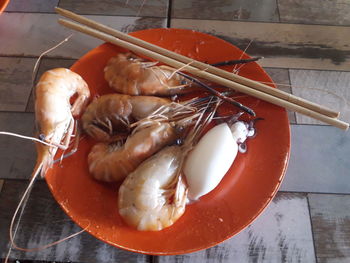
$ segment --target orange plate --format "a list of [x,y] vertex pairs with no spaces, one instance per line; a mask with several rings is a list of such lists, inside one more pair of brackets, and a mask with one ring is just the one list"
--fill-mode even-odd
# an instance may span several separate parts
[[[168,255],[188,253],[211,247],[231,237],[239,232],[252,222],[266,207],[274,196],[280,185],[288,163],[290,144],[290,132],[288,118],[285,110],[281,108],[250,97],[240,100],[254,109],[258,116],[266,119],[257,123],[258,134],[255,138],[248,141],[248,154],[239,154],[230,170],[216,189],[204,197],[198,202],[187,206],[185,214],[172,226],[159,232],[139,232],[127,226],[122,220],[118,213],[117,206],[117,195],[118,185],[97,182],[89,176],[87,165],[87,156],[93,144],[92,140],[86,139],[81,141],[78,152],[50,170],[45,178],[55,198],[67,214],[78,224],[98,239],[117,247],[136,252],[157,255]],[[201,61],[212,63],[230,59],[238,59],[243,52],[227,42],[209,35],[193,31],[176,29],[152,29],[132,33],[132,35],[158,45]],[[124,50],[109,44],[104,44],[89,52],[73,65],[72,70],[80,74],[88,83],[93,95],[111,93],[103,76],[103,69],[108,59],[112,56]],[[242,67],[240,74],[260,81],[271,82],[270,78],[262,68],[254,63]],[[229,112],[231,106],[226,106]],[[245,53],[244,58],[248,57]]]

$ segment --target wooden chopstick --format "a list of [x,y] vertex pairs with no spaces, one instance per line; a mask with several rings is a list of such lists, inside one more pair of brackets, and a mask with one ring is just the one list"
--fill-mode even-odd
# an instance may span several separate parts
[[226,71],[198,61],[192,60],[192,59],[163,48],[121,32],[112,28],[96,22],[85,17],[64,9],[56,7],[55,9],[58,14],[78,22],[87,26],[131,43],[145,48],[165,56],[179,61],[185,64],[191,64],[191,66],[208,72],[226,79],[228,79],[249,87],[266,93],[282,99],[327,116],[336,118],[339,117],[339,112],[333,110],[323,106],[293,95],[271,87],[267,85]]
[[186,71],[198,77],[203,78],[222,85],[228,87],[271,103],[316,119],[339,128],[344,130],[348,130],[349,124],[340,120],[319,113],[308,109],[290,102],[260,91],[248,87],[243,85],[202,70],[157,53],[139,46],[133,44],[96,30],[89,27],[65,20],[59,19],[58,21],[60,24],[77,31],[81,32],[122,47],[136,53],[142,54],[148,57],[164,63],[178,69],[182,68]]

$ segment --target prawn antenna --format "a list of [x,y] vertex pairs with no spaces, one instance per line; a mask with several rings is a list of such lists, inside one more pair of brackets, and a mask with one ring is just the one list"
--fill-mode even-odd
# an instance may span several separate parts
[[[18,230],[19,224],[21,220],[24,210],[27,204],[27,201],[32,190],[35,181],[40,173],[43,164],[41,163],[36,169],[33,173],[33,175],[18,205],[17,206],[11,221],[9,230],[10,246],[4,262],[7,263],[11,252],[13,247],[14,248],[21,251],[32,252],[42,250],[58,244],[76,236],[86,231],[86,229],[90,226],[90,222],[85,228],[75,233],[57,241],[48,244],[35,248],[24,248],[20,247],[16,244],[14,240]],[[15,223],[19,210],[20,212],[16,226],[15,227]]]
[[207,90],[214,95],[218,97],[224,101],[229,103],[239,108],[250,115],[255,116],[256,116],[255,112],[253,110],[239,102],[234,100],[233,99],[222,94],[204,83],[195,78],[192,77],[182,72],[179,72],[177,73],[188,79],[199,85]]
[[48,143],[43,140],[33,137],[27,136],[26,136],[10,132],[0,131],[0,135],[6,135],[20,138],[33,141],[43,144],[47,146],[53,147],[57,147],[57,145],[55,145]]
[[34,66],[32,74],[32,86],[34,86],[35,78],[35,77],[37,73],[39,64],[43,56],[44,56],[50,52],[57,48],[69,40],[74,34],[71,34],[63,40],[54,46],[40,54],[40,55],[37,60]]

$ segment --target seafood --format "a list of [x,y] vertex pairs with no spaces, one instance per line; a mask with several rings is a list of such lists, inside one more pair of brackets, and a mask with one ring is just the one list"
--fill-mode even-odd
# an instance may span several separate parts
[[165,148],[141,164],[135,171],[128,175],[119,189],[118,205],[120,214],[129,225],[136,228],[141,231],[158,231],[170,226],[184,214],[187,197],[187,187],[180,172],[182,161],[182,148],[178,146],[170,146]]
[[174,223],[184,214],[187,199],[188,187],[186,183],[182,172],[184,161],[188,153],[198,141],[198,139],[204,128],[212,119],[220,102],[218,101],[213,111],[209,113],[206,118],[204,114],[206,109],[199,113],[196,123],[190,130],[184,140],[182,145],[169,146],[164,148],[156,154],[143,162],[130,174],[126,178],[119,189],[118,202],[119,212],[127,224],[142,231],[158,231],[170,226]]
[[[65,150],[68,148],[70,140],[74,127],[74,118],[81,113],[88,101],[90,94],[88,86],[81,76],[65,68],[57,68],[44,72],[36,86],[35,92],[36,96],[35,105],[35,113],[37,129],[39,134],[39,138],[43,141],[50,144],[52,146],[44,145],[38,142],[36,145],[38,155],[36,165],[34,170],[34,174],[38,173],[40,169],[42,177],[52,164],[54,156],[58,148]],[[77,93],[77,97],[72,106],[69,99]]]
[[99,143],[94,146],[88,156],[89,171],[95,179],[109,182],[122,180],[139,165],[144,160],[167,145],[173,143],[182,133],[187,126],[191,124],[194,119],[198,116],[197,109],[194,105],[203,99],[189,101],[185,105],[173,102],[166,105],[162,106],[145,118],[133,124],[135,127],[131,135],[127,137],[125,143],[120,140],[116,143]]
[[253,136],[255,133],[253,126],[256,119],[248,123],[242,121],[238,121],[238,117],[242,114],[238,114],[229,121],[229,124],[223,123],[214,127],[205,134],[191,152],[189,153],[184,165],[184,172],[189,188],[189,198],[195,200],[208,193],[214,189],[220,182],[233,163],[236,157],[238,152],[245,152],[246,150],[245,142],[247,138]]
[[123,179],[139,165],[143,161],[165,146],[175,141],[177,137],[177,132],[175,126],[167,122],[155,123],[146,128],[138,130],[128,137],[125,143],[121,145],[117,143],[118,144],[99,143],[94,146],[88,156],[89,171],[95,179],[108,182],[119,181]]
[[104,70],[104,76],[110,87],[120,93],[132,95],[151,95],[168,96],[191,92],[196,85],[179,74],[176,74],[177,70],[168,66],[163,65],[161,66],[156,66],[157,62],[150,62],[130,53],[120,53],[116,56],[111,58],[108,62]]
[[152,96],[133,96],[118,94],[107,94],[95,99],[86,109],[81,119],[83,128],[87,134],[99,141],[114,141],[119,138],[123,134],[129,134],[130,130],[130,124],[138,120],[143,119],[162,106],[170,104],[170,100],[164,98],[160,98]]

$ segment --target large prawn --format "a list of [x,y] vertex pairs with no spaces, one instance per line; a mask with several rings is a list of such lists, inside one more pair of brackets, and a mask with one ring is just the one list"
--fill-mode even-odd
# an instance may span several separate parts
[[[65,68],[57,68],[48,71],[43,74],[36,86],[35,93],[36,97],[35,104],[35,113],[37,129],[41,140],[51,145],[50,146],[37,143],[37,162],[34,170],[34,174],[41,170],[41,175],[44,176],[48,168],[52,165],[54,156],[59,148],[64,150],[68,148],[74,127],[74,117],[79,116],[87,103],[90,96],[90,92],[87,84],[80,75]],[[74,94],[78,94],[75,102],[71,106],[70,99]]]
[[[118,202],[119,212],[127,224],[141,231],[158,231],[170,226],[178,220],[184,214],[187,198],[188,188],[182,173],[182,169],[184,161],[188,153],[196,142],[204,126],[210,121],[214,114],[214,110],[204,121],[201,125],[197,125],[193,128],[184,141],[184,145],[169,146],[164,148],[156,154],[143,162],[131,173],[126,178],[119,189]],[[200,117],[197,121],[199,124]]]
[[[231,98],[220,93],[206,83],[182,72],[178,69],[173,68],[165,65],[157,66],[157,62],[153,62],[147,61],[131,53],[120,53],[116,56],[111,58],[108,62],[104,70],[105,78],[111,88],[120,93],[131,95],[146,95],[169,96],[187,93],[197,90],[199,88],[219,97],[223,100],[238,107],[249,114],[255,116],[255,112]],[[230,62],[238,62],[236,61],[227,61],[223,64],[230,64]]]
[[120,53],[116,56],[111,58],[108,62],[104,70],[105,78],[111,88],[120,93],[132,95],[150,95],[169,96],[183,93],[187,93],[192,91],[191,87],[195,87],[197,85],[183,76],[177,73],[178,70],[164,65],[160,66],[156,66],[157,62],[153,62],[147,61],[131,53]]
[[98,141],[114,141],[126,134],[128,135],[130,131],[130,125],[134,122],[143,119],[162,106],[167,105],[172,102],[168,99],[151,96],[133,96],[118,94],[107,94],[96,99],[91,103],[89,105],[82,116],[82,126],[85,132]]
[[[137,168],[140,163],[164,147],[174,142],[180,136],[184,129],[188,124],[199,115],[195,113],[196,109],[191,107],[182,105],[177,103],[170,103],[170,105],[163,106],[154,112],[149,116],[134,124],[137,125],[130,136],[128,136],[125,142],[121,141],[110,143],[99,143],[94,145],[88,156],[89,171],[95,179],[108,182],[115,181],[119,181],[123,179],[130,173]],[[157,120],[152,120],[156,116]]]
[[[38,142],[36,143],[37,153],[37,161],[30,181],[13,215],[10,226],[10,236],[11,246],[5,260],[7,262],[12,246],[20,250],[27,251],[31,251],[36,249],[29,249],[21,248],[15,244],[14,239],[17,229],[13,232],[14,223],[20,209],[27,199],[36,179],[38,175],[44,176],[53,163],[55,155],[58,149],[67,149],[71,139],[75,124],[74,118],[81,114],[82,111],[87,103],[90,96],[90,92],[87,84],[80,75],[65,68],[57,68],[45,72],[41,77],[35,88],[35,111],[36,123],[39,136],[39,139],[34,139]],[[76,93],[77,96],[72,106],[70,100]],[[22,214],[20,214],[19,219],[20,220]]]

